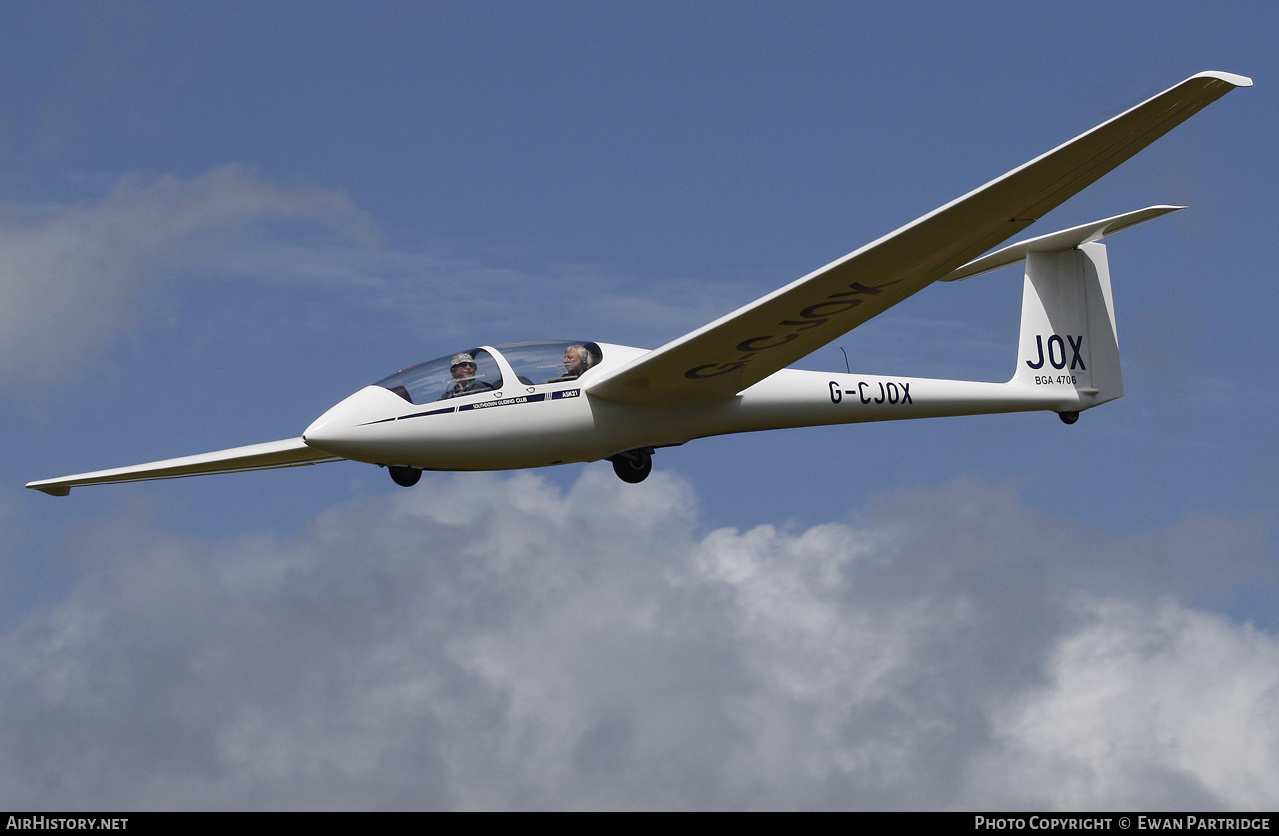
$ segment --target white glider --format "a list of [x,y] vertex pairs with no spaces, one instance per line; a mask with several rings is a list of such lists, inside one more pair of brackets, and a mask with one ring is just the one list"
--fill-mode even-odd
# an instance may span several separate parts
[[[1114,311],[1104,237],[1182,207],[1156,206],[1031,239],[979,258],[1233,88],[1252,85],[1250,78],[1205,71],[841,259],[653,351],[590,341],[521,342],[473,348],[415,366],[360,390],[324,413],[298,438],[28,483],[29,488],[64,496],[72,487],[305,465],[345,459],[386,466],[397,484],[413,485],[424,470],[500,470],[609,459],[622,480],[639,483],[651,472],[653,451],[710,435],[843,423],[1050,409],[1072,424],[1080,412],[1123,395]],[[1016,372],[1006,384],[791,370],[787,366],[938,280],[957,281],[1024,260],[1026,267]]]

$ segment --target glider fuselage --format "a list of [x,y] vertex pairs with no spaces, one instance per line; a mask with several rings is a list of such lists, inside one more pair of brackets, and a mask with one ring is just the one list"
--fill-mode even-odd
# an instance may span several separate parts
[[[808,426],[1031,410],[1077,411],[1090,405],[1061,374],[1061,385],[1037,386],[782,369],[729,400],[652,405],[620,403],[592,396],[586,391],[592,380],[648,352],[624,346],[595,343],[604,359],[579,379],[540,383],[528,378],[521,380],[501,361],[502,379],[516,383],[455,398],[414,404],[380,384],[363,388],[325,413],[302,434],[306,444],[321,452],[367,463],[433,470],[491,470],[525,468],[605,459],[628,450],[674,446],[706,436]],[[481,349],[496,358],[502,358],[502,346]]]

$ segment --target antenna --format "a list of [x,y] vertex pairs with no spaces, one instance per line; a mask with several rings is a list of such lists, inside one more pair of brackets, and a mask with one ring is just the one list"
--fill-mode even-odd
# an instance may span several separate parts
[[849,367],[849,363],[846,351],[844,350],[842,346],[838,346],[844,355],[845,362],[846,366],[846,372],[851,375],[851,371]]

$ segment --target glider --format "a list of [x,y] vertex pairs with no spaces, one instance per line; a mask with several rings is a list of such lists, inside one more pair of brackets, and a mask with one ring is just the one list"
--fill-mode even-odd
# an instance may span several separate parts
[[[416,365],[359,390],[320,416],[297,438],[27,483],[27,487],[60,497],[79,486],[297,466],[346,459],[384,466],[398,485],[415,485],[424,470],[503,470],[609,459],[620,479],[636,484],[650,474],[654,450],[713,435],[843,423],[1038,410],[1054,411],[1069,425],[1081,412],[1123,395],[1105,237],[1183,207],[1155,206],[1023,241],[979,258],[1235,87],[1251,86],[1251,79],[1223,72],[1202,72],[850,254],[653,351],[585,340],[506,343],[464,348],[451,355]],[[1026,263],[1016,371],[1005,384],[796,370],[785,367],[933,283],[959,280],[1020,262]]]

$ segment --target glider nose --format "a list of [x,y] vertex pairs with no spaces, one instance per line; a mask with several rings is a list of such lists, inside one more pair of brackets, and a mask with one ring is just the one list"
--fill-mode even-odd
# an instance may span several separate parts
[[333,455],[358,459],[366,452],[371,439],[371,426],[394,419],[398,407],[404,407],[404,399],[377,385],[370,385],[358,391],[331,408],[312,423],[303,433],[303,440],[308,446]]

